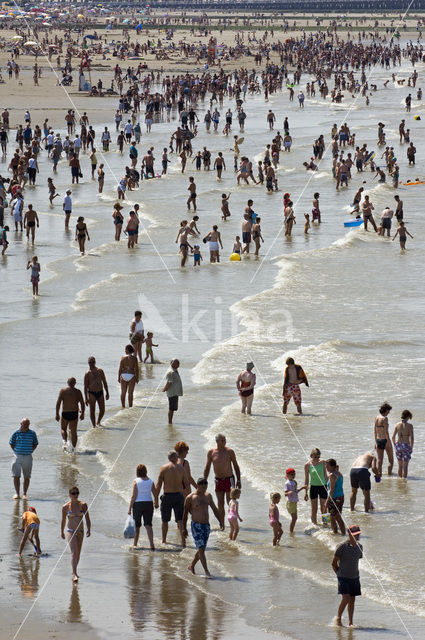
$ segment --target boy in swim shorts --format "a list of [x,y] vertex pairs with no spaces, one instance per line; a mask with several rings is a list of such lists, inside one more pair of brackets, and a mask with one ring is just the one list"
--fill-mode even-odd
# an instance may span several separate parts
[[[22,518],[22,528],[18,530],[24,531],[17,556],[21,557],[26,542],[29,538],[34,547],[36,556],[41,554],[41,548],[38,530],[39,532],[40,521],[38,516],[34,507],[29,507],[28,510],[23,513]],[[33,541],[35,538],[35,545]]]

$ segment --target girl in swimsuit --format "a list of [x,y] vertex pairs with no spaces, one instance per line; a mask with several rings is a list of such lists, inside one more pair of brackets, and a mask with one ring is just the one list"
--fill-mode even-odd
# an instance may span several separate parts
[[239,532],[239,520],[240,522],[244,521],[240,518],[238,508],[239,510],[239,504],[238,499],[240,498],[241,492],[238,488],[233,488],[230,492],[230,500],[228,506],[228,519],[230,527],[229,539],[234,541],[237,537]]
[[139,370],[137,356],[133,354],[135,351],[133,346],[130,344],[125,347],[125,353],[126,355],[121,358],[118,375],[118,381],[121,385],[121,403],[123,408],[125,408],[125,399],[128,391],[129,408],[133,406],[133,396],[135,385],[139,380]]
[[279,545],[280,540],[283,534],[283,530],[279,518],[279,510],[277,504],[280,502],[281,496],[279,493],[271,493],[270,496],[269,517],[270,525],[273,529],[273,546]]
[[85,253],[85,241],[90,239],[87,228],[86,224],[84,222],[84,216],[79,216],[77,221],[75,238],[78,242],[80,251],[83,256]]
[[[79,577],[77,573],[77,568],[79,561],[83,542],[84,534],[83,519],[85,516],[87,529],[86,536],[90,537],[91,523],[87,504],[78,500],[79,492],[78,487],[72,487],[69,492],[70,501],[63,505],[62,509],[61,536],[64,540],[66,536],[71,553],[71,562],[73,578],[73,582],[77,582]],[[64,529],[67,521],[66,535]]]

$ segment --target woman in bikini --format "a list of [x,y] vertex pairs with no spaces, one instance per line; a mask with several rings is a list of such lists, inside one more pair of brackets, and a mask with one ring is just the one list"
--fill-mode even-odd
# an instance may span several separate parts
[[135,355],[135,351],[132,345],[128,344],[125,348],[125,353],[126,355],[121,358],[118,375],[118,381],[121,385],[121,403],[123,408],[125,408],[125,404],[126,394],[128,393],[129,408],[133,406],[133,396],[135,385],[139,380],[139,370],[137,356]]
[[242,405],[241,409],[241,413],[250,415],[254,394],[254,389],[256,382],[256,375],[252,371],[255,365],[251,362],[246,365],[246,370],[239,373],[236,381],[236,385],[240,396]]
[[85,253],[85,241],[90,239],[88,232],[87,227],[84,221],[84,216],[79,216],[77,221],[75,238],[78,242],[80,251],[83,256]]
[[[69,492],[70,500],[62,508],[61,536],[64,540],[66,536],[71,553],[71,562],[73,577],[73,582],[77,582],[79,577],[77,573],[77,567],[79,562],[84,536],[83,518],[85,517],[87,529],[86,534],[88,538],[90,536],[91,524],[87,504],[78,500],[79,492],[78,487],[72,487]],[[65,533],[65,526],[67,522],[66,531]]]
[[379,414],[375,419],[374,429],[375,441],[375,447],[377,454],[377,465],[379,474],[382,474],[382,470],[384,454],[386,451],[388,458],[388,475],[392,475],[392,472],[394,460],[393,449],[388,430],[389,429],[388,416],[392,408],[388,403],[384,403],[379,410]]

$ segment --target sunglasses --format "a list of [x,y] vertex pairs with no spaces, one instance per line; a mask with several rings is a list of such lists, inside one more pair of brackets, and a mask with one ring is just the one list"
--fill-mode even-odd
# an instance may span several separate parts
[[70,492],[70,495],[77,496],[79,495],[79,492],[75,492],[74,490],[74,492]]

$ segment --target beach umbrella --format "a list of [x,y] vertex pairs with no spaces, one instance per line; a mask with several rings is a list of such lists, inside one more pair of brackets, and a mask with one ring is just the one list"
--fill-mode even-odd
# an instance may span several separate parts
[[22,38],[23,40],[23,36],[17,35],[14,36],[10,39],[17,41],[21,40]]
[[141,23],[135,27],[136,30],[141,29],[143,28],[143,24]]
[[37,42],[33,41],[26,41],[24,44],[24,46],[39,46]]
[[79,14],[78,13],[77,18],[83,19],[85,16],[83,14]]

